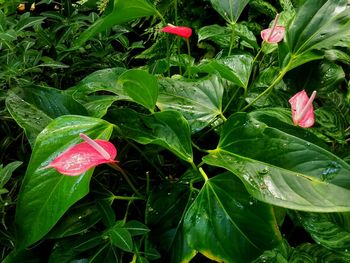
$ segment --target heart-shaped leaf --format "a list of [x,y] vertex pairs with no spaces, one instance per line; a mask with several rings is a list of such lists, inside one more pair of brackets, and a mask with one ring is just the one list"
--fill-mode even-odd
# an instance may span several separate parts
[[58,118],[53,121],[38,135],[19,195],[16,212],[16,222],[18,229],[18,248],[29,246],[44,236],[57,222],[70,206],[87,194],[89,190],[89,182],[94,169],[90,170],[80,176],[74,177],[65,176],[52,169],[41,169],[46,166],[56,157],[65,150],[81,141],[79,134],[83,132],[93,138],[107,139],[110,137],[113,127],[110,123],[102,120],[89,117],[67,115]]
[[[210,259],[220,262],[249,262],[254,259],[263,251],[277,246],[282,240],[281,235],[277,229],[277,225],[272,207],[266,204],[253,200],[246,190],[241,182],[230,173],[225,173],[214,177],[206,181],[199,194],[194,202],[186,213],[184,221],[185,234],[189,246],[203,254]],[[229,238],[230,242],[226,242]]]
[[118,110],[115,110],[110,113],[111,118],[118,125],[120,134],[125,138],[129,138],[143,144],[147,144],[151,143],[159,145],[169,150],[182,159],[188,162],[193,163],[193,158],[192,147],[189,127],[187,122],[180,113],[173,111],[166,111],[153,113],[152,115],[147,115],[141,114],[129,109],[122,109]]
[[[348,201],[350,197],[350,165],[331,153],[312,143],[294,136],[293,130],[298,128],[277,121],[270,120],[274,125],[263,123],[244,113],[237,113],[228,120],[223,129],[218,147],[205,157],[204,161],[209,164],[226,168],[238,176],[243,182],[250,193],[259,200],[280,206],[297,210],[325,212],[350,211],[350,205]],[[279,130],[280,125],[285,128]]]
[[230,23],[233,23],[238,22],[237,21],[245,7],[249,2],[251,0],[210,0],[211,3],[213,7],[226,21]]
[[222,114],[222,98],[224,89],[223,82],[218,76],[213,76],[207,79],[192,81],[187,81],[168,79],[164,79],[159,82],[160,86],[160,90],[157,105],[162,110],[174,110],[182,113],[183,115],[189,122],[192,132],[195,132],[201,130],[214,120],[218,115]]

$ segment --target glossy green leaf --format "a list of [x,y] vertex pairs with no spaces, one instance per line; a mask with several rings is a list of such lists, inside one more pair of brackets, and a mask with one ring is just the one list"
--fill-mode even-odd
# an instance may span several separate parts
[[222,114],[222,98],[224,90],[224,82],[217,76],[213,76],[202,80],[191,81],[187,81],[168,79],[164,79],[159,82],[160,86],[160,90],[157,105],[162,111],[167,110],[174,110],[182,113],[182,114],[188,121],[193,133],[202,129],[212,122],[218,115]]
[[189,262],[195,256],[196,251],[188,246],[186,239],[184,235],[183,222],[184,213],[193,200],[194,195],[190,192],[189,185],[178,181],[176,184],[163,184],[161,187],[154,189],[149,197],[146,207],[146,213],[145,217],[146,223],[152,230],[148,235],[148,237],[152,243],[156,244],[162,254],[165,255],[165,261],[177,263],[182,262]]
[[115,110],[110,113],[111,118],[119,128],[119,132],[124,138],[129,138],[142,144],[150,144],[150,143],[159,145],[169,150],[182,159],[188,162],[193,162],[192,143],[191,145],[190,129],[187,122],[181,114],[174,111],[169,111],[157,112],[151,115],[146,115],[138,113],[130,109],[118,109],[120,110]]
[[205,72],[212,73],[219,73],[221,77],[230,81],[237,85],[246,89],[248,85],[250,75],[252,70],[253,62],[253,58],[247,54],[243,53],[241,54],[237,54],[233,55],[220,59],[213,59],[207,62],[206,61],[199,65],[198,69]]
[[[294,129],[302,129],[271,119],[268,125],[244,113],[237,113],[228,120],[223,128],[218,147],[203,159],[206,163],[228,169],[242,180],[250,194],[259,200],[283,207],[299,210],[321,212],[327,212],[350,211],[350,205],[348,201],[350,197],[350,180],[349,176],[350,166],[341,159],[313,143],[292,135]],[[279,126],[285,127],[280,131]]]
[[249,2],[251,0],[210,0],[211,3],[213,7],[226,21],[230,23],[233,23],[238,22],[237,21],[245,7]]
[[13,92],[9,91],[6,100],[6,107],[9,112],[18,125],[24,129],[26,136],[32,147],[33,147],[37,136],[52,120],[49,116],[39,109],[33,105],[25,101]]
[[350,255],[350,213],[304,213],[300,212],[296,214],[301,224],[305,229],[317,243],[331,250],[339,252],[348,252],[348,255]]
[[23,163],[19,161],[15,161],[8,164],[4,167],[3,164],[0,164],[0,189],[4,187],[7,182],[9,181],[11,177],[13,172]]
[[236,177],[230,173],[225,173],[214,177],[206,181],[195,201],[188,210],[185,216],[184,223],[184,230],[189,246],[203,254],[210,259],[220,262],[249,262],[257,257],[263,251],[274,247],[281,243],[282,239],[275,220],[272,207],[266,204],[253,200],[245,189],[243,184]]
[[129,22],[138,18],[151,16],[156,14],[156,10],[154,6],[150,4],[147,0],[130,0],[126,1],[114,1],[113,11],[107,15],[98,19],[98,20],[79,36],[79,37],[75,42],[75,46],[80,46],[84,44],[87,40],[91,38],[98,33],[111,28],[116,25],[124,23]]
[[124,91],[133,101],[142,105],[148,109],[153,112],[157,100],[158,94],[158,86],[157,79],[146,71],[142,70],[135,69],[131,69],[126,71],[120,75],[118,79],[118,83],[122,86]]
[[100,220],[101,220],[101,216],[96,206],[88,203],[81,206],[79,206],[69,210],[46,236],[46,238],[52,239],[57,238],[61,238],[70,236],[78,234],[86,231]]
[[57,222],[68,209],[73,204],[84,196],[89,192],[89,182],[94,169],[92,169],[79,176],[73,177],[61,175],[54,168],[42,169],[46,166],[58,155],[70,147],[82,141],[78,134],[82,132],[93,138],[109,139],[113,126],[108,122],[90,117],[76,116],[62,116],[53,121],[38,135],[20,192],[16,212],[16,222],[18,230],[18,248],[29,246],[44,236]]
[[129,98],[123,92],[122,88],[116,83],[119,77],[126,69],[118,67],[114,68],[110,68],[97,71],[89,75],[82,80],[75,86],[65,91],[66,93],[71,95],[75,99],[81,103],[88,111],[91,116],[99,118],[103,117],[107,112],[108,109],[115,101]]
[[294,20],[286,32],[286,42],[292,54],[297,55],[304,53],[313,49],[328,48],[338,43],[339,40],[350,39],[350,27],[349,29],[350,21],[350,10],[346,8],[347,2],[346,0],[321,0],[316,2],[306,1],[304,5],[299,8],[297,12]]
[[122,226],[120,222],[117,222],[116,224],[105,232],[104,235],[109,237],[111,244],[125,251],[130,252],[132,251],[133,246],[132,237],[130,233],[127,229]]
[[[287,61],[289,61],[288,69],[294,68],[309,61],[322,58],[313,51],[332,47],[338,44],[342,41],[348,43],[350,40],[350,11],[347,7],[347,0],[321,0],[316,2],[311,1],[307,1],[299,8],[293,21],[286,32],[285,43],[289,53],[282,56]],[[284,44],[279,46],[283,48]]]

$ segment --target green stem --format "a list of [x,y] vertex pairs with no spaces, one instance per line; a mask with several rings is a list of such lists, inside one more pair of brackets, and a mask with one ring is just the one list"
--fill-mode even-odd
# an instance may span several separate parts
[[199,170],[200,174],[201,174],[205,181],[206,182],[209,180],[208,177],[202,168],[200,166]]
[[115,163],[110,163],[110,166],[114,169],[120,172],[123,176],[126,181],[129,185],[132,190],[141,198],[144,199],[144,197],[136,188],[131,181],[128,176],[125,172],[120,166]]
[[229,101],[226,105],[223,111],[222,112],[223,115],[227,110],[230,105],[235,97],[236,97],[237,94],[240,89],[238,88],[237,88],[233,95],[231,97]]
[[231,36],[230,45],[228,55],[229,57],[231,54],[231,53],[234,43],[234,35],[235,23],[231,23],[231,30],[232,28]]
[[188,69],[188,75],[190,79],[191,77],[191,61],[190,63],[191,59],[190,61],[191,56],[190,47],[189,38],[186,38],[187,49],[189,58]]
[[209,153],[208,150],[201,149],[201,148],[192,141],[192,146],[198,150],[198,151],[206,153]]
[[174,0],[174,7],[175,21],[175,25],[178,25],[178,16],[177,7],[178,3],[177,5],[177,0]]
[[112,198],[114,200],[124,200],[128,201],[139,200],[144,200],[144,198],[133,196],[129,197],[131,196],[117,196],[113,195]]
[[227,119],[223,114],[221,111],[219,115],[221,119],[225,122],[227,121]]
[[242,111],[244,111],[250,107],[262,97],[269,93],[275,85],[279,83],[283,78],[286,73],[288,72],[291,65],[291,61],[293,60],[290,60],[287,66],[282,70],[280,72],[279,76],[273,81],[269,87],[260,94],[257,97],[244,107],[243,106]]

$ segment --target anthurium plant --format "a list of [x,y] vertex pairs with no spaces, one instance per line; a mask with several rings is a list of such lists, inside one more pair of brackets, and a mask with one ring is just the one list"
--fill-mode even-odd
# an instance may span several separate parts
[[[8,52],[1,59],[18,56],[17,47],[23,46],[26,52],[35,48],[32,43],[39,43],[43,51],[31,52],[38,57],[25,64],[10,64],[23,71],[23,76],[10,70],[0,74],[2,130],[11,142],[4,141],[0,172],[0,203],[2,222],[0,228],[1,256],[4,263],[27,262],[228,262],[232,263],[263,262],[350,262],[350,93],[349,89],[350,11],[346,0],[275,1],[253,0],[161,1],[132,0],[86,1],[61,0],[56,9],[21,14],[0,10],[0,49]],[[52,1],[36,1],[36,11]],[[18,44],[22,37],[28,45]]]

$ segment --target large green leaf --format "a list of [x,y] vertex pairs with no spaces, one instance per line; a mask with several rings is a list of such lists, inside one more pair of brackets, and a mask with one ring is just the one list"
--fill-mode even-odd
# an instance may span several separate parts
[[182,113],[183,115],[189,122],[192,132],[198,131],[210,124],[217,116],[222,114],[222,99],[224,88],[224,82],[216,75],[206,79],[193,81],[188,81],[168,79],[164,79],[159,82],[160,90],[157,105],[162,111],[171,109]]
[[156,14],[156,10],[154,6],[150,4],[147,0],[115,0],[114,3],[113,11],[107,15],[99,19],[83,33],[79,37],[75,42],[75,46],[79,46],[83,45],[86,41],[98,33],[111,28],[116,25],[128,22],[138,18],[144,17],[151,16]]
[[[243,182],[250,193],[259,200],[284,207],[298,210],[322,212],[350,211],[350,205],[349,201],[350,195],[350,166],[341,159],[315,144],[295,136],[298,132],[292,131],[301,129],[270,118],[268,125],[244,113],[237,113],[228,120],[223,129],[218,147],[205,157],[204,161],[209,164],[226,168],[238,176]],[[282,126],[282,131],[277,127]]]
[[253,59],[250,55],[244,53],[232,55],[221,59],[214,59],[207,61],[205,61],[198,66],[198,70],[210,73],[219,73],[221,77],[228,80],[232,82],[240,87],[247,89],[248,84],[250,75],[252,70],[253,63]]
[[17,243],[18,248],[29,246],[44,236],[57,222],[70,206],[87,194],[89,190],[89,182],[94,169],[92,169],[79,176],[72,177],[62,175],[52,168],[44,169],[52,160],[65,150],[81,141],[79,134],[82,132],[94,139],[97,138],[108,139],[111,134],[113,126],[109,123],[102,120],[89,117],[68,115],[57,118],[53,121],[38,135],[19,195],[16,212],[16,222],[18,230]]
[[[313,51],[326,48],[330,48],[338,44],[342,41],[348,43],[350,40],[350,9],[345,7],[347,6],[347,0],[321,0],[319,1],[306,1],[298,10],[295,18],[286,32],[285,43],[288,50],[288,54],[284,53],[283,57],[285,61],[289,61],[289,69],[305,63],[309,61],[322,58]],[[285,49],[284,45],[280,45],[280,48]]]
[[254,259],[266,249],[271,249],[280,244],[282,239],[277,226],[274,215],[273,208],[266,204],[253,200],[244,187],[244,186],[235,176],[230,173],[225,173],[214,177],[206,181],[199,194],[194,202],[186,213],[184,221],[184,229],[188,244],[194,249],[211,259],[221,262],[249,262]]
[[250,0],[210,0],[211,3],[213,7],[224,19],[230,23],[236,23],[238,19],[246,5],[248,4]]
[[153,112],[157,100],[158,94],[158,86],[157,79],[146,71],[137,69],[132,69],[124,72],[120,75],[118,79],[118,83],[122,86],[124,91],[133,101],[142,105],[148,109]]
[[151,143],[159,145],[169,150],[182,159],[188,162],[193,162],[192,144],[191,143],[190,130],[187,122],[180,113],[173,111],[166,111],[153,113],[152,115],[146,115],[138,113],[130,109],[122,109],[118,110],[115,110],[110,113],[111,118],[119,128],[118,130],[123,137],[132,139],[142,144],[149,144]]

